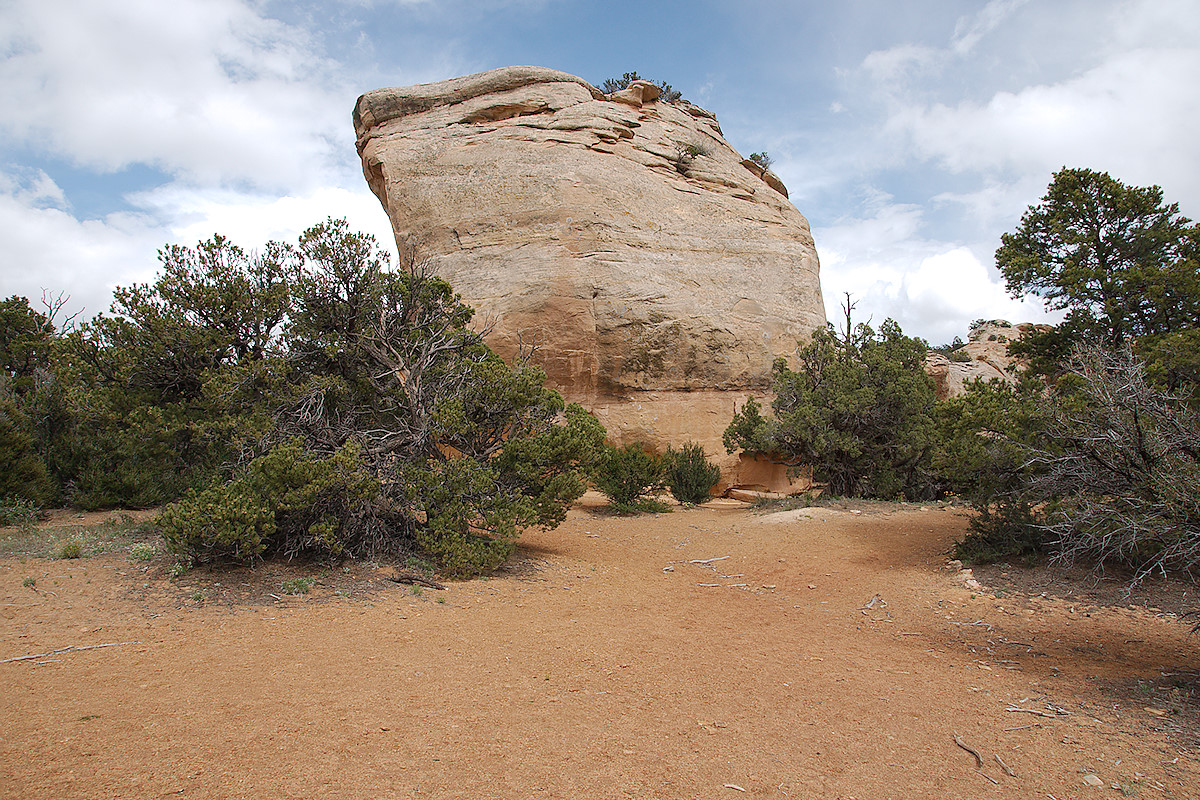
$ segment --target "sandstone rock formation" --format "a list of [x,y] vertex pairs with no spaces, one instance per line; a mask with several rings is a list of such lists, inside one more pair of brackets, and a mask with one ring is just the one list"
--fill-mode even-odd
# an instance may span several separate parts
[[719,439],[737,404],[767,384],[773,359],[794,354],[797,342],[825,323],[816,252],[806,218],[789,202],[782,182],[729,147],[713,114],[687,102],[659,102],[659,87],[642,80],[608,96],[578,77],[538,67],[510,67],[433,84],[373,91],[359,98],[354,114],[358,148],[368,182],[388,212],[398,241],[415,240],[443,275],[492,327],[488,342],[506,359],[532,343],[553,387],[597,413],[615,442],[643,441],[659,450],[694,439],[733,472]]
[[1007,345],[1035,327],[1032,323],[1013,324],[1003,320],[990,320],[971,328],[968,342],[953,352],[968,357],[964,360],[954,360],[940,353],[930,352],[926,358],[925,371],[934,380],[937,399],[945,399],[965,394],[968,385],[979,377],[986,381],[996,378],[1015,384],[1021,364],[1007,353]]

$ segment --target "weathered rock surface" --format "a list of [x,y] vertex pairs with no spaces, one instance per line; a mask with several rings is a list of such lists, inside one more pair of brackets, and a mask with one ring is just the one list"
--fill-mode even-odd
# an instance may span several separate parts
[[936,396],[941,399],[963,395],[970,383],[979,377],[986,381],[996,378],[1015,384],[1022,365],[1019,361],[1009,356],[1007,350],[1008,344],[1036,327],[1031,322],[1015,325],[1003,320],[991,320],[970,330],[969,340],[954,352],[969,356],[969,360],[956,361],[940,353],[930,352],[926,358],[925,371],[934,380]]
[[658,86],[640,80],[612,96],[567,73],[536,67],[510,67],[439,83],[369,92],[359,99],[353,117],[366,178],[388,213],[398,240],[418,241],[437,269],[492,326],[488,341],[502,356],[512,357],[521,345],[535,344],[551,385],[599,414],[615,442],[643,441],[657,448],[699,440],[711,456],[724,455],[719,436],[748,390],[766,387],[774,358],[794,354],[797,342],[825,323],[817,256],[806,218],[789,202],[779,177],[745,160],[725,141],[714,115],[688,102],[660,103]]

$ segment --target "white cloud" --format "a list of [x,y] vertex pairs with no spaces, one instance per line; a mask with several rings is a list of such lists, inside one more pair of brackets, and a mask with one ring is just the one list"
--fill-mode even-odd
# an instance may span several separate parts
[[[986,104],[967,103],[898,109],[888,122],[889,131],[910,136],[920,156],[937,160],[953,171],[981,171],[1011,169],[1049,174],[1061,166],[1083,166],[1114,172],[1135,183],[1159,183],[1173,175],[1184,190],[1200,199],[1193,131],[1200,127],[1200,95],[1178,88],[1200,83],[1200,50],[1137,50],[1118,55],[1070,80],[1058,84],[1033,86],[1014,92],[998,92]],[[1175,176],[1181,169],[1192,174]]]
[[0,105],[0,134],[25,151],[49,154],[76,167],[76,179],[88,189],[104,187],[104,173],[139,164],[151,165],[171,175],[170,181],[150,190],[113,198],[109,206],[125,209],[86,221],[74,216],[69,197],[42,168],[13,165],[0,172],[0,238],[6,254],[0,282],[4,293],[39,298],[43,288],[72,295],[70,309],[86,308],[86,317],[109,308],[112,287],[152,279],[158,268],[156,250],[168,242],[192,245],[219,232],[250,250],[270,239],[293,240],[300,230],[327,217],[347,217],[352,228],[374,233],[386,248],[393,249],[390,223],[361,176],[350,117],[354,97],[365,87],[346,86],[342,65],[325,58],[311,34],[262,15],[263,6],[250,0],[129,0],[121,3],[17,0],[4,3],[0,24],[0,85],[5,86],[5,102]]
[[122,3],[19,0],[6,4],[0,46],[7,55],[0,63],[0,84],[5,86],[6,99],[0,108],[0,132],[32,149],[59,154],[86,168],[111,172],[133,163],[152,164],[172,174],[195,180],[236,182],[280,188],[313,181],[346,158],[343,152],[353,144],[348,120],[354,93],[340,86],[336,64],[324,58],[305,32],[260,15],[251,4],[237,0],[128,0]]
[[952,49],[959,54],[969,53],[985,36],[996,29],[1016,10],[1025,4],[1030,0],[990,0],[984,8],[974,16],[961,18],[958,22],[951,44]]
[[110,307],[113,287],[151,280],[158,271],[157,250],[167,243],[192,245],[219,232],[250,251],[271,239],[293,241],[302,230],[329,217],[346,217],[352,229],[374,234],[384,248],[395,252],[390,223],[378,200],[364,187],[358,191],[323,186],[305,193],[280,196],[169,185],[128,197],[134,211],[107,215],[101,219],[81,221],[60,207],[46,207],[40,200],[55,196],[56,185],[41,183],[39,191],[31,191],[28,182],[0,173],[0,228],[4,233],[6,268],[0,286],[3,296],[24,295],[36,305],[44,290],[69,294],[68,313],[84,309],[83,319]]
[[0,193],[7,195],[22,204],[35,208],[53,208],[66,210],[69,205],[64,192],[43,169],[14,167],[8,172],[0,172]]
[[919,336],[937,345],[960,335],[965,338],[970,321],[979,318],[1006,318],[1013,322],[1046,320],[1040,301],[1015,301],[1007,295],[999,273],[985,265],[979,254],[965,245],[924,239],[917,234],[922,224],[922,211],[918,207],[878,203],[873,217],[852,219],[814,231],[822,263],[821,279],[827,313],[836,320],[847,291],[856,304],[855,319],[859,322],[871,321],[877,327],[885,318],[894,318],[908,335]]
[[26,295],[35,306],[45,290],[55,294],[64,293],[71,298],[65,309],[70,314],[84,309],[86,318],[108,308],[113,286],[145,280],[153,273],[155,247],[161,244],[153,221],[145,215],[132,213],[110,215],[102,220],[79,221],[61,208],[41,206],[29,195],[7,181],[0,181],[13,188],[0,193],[0,230],[4,231],[5,269],[2,277],[2,295]]
[[862,61],[862,67],[873,80],[890,83],[909,80],[915,75],[930,72],[943,60],[941,51],[930,47],[911,44],[903,44],[891,48],[872,52]]
[[157,218],[165,220],[162,229],[172,242],[190,245],[220,232],[245,248],[256,248],[268,240],[294,240],[301,231],[329,217],[345,217],[352,229],[374,234],[384,248],[394,251],[394,240],[390,222],[379,201],[364,185],[359,191],[332,187],[321,187],[302,194],[281,196],[243,193],[227,190],[167,186],[148,192],[131,195],[130,201]]

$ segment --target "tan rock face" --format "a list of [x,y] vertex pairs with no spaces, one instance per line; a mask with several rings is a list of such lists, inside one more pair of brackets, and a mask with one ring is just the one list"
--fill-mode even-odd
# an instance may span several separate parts
[[934,381],[936,394],[940,400],[962,395],[977,377],[987,381],[996,378],[1015,384],[1022,365],[1018,360],[1009,356],[1007,350],[1008,344],[1036,327],[1030,323],[1012,324],[1003,320],[991,320],[972,329],[968,340],[956,353],[964,353],[971,358],[966,361],[954,361],[939,353],[930,352],[926,358],[925,371]]
[[510,67],[439,83],[373,91],[359,98],[354,116],[364,173],[389,214],[397,239],[419,241],[427,257],[492,327],[488,342],[502,355],[510,358],[522,343],[535,345],[551,385],[600,414],[615,442],[642,440],[660,449],[689,440],[702,442],[711,456],[724,453],[719,436],[732,415],[732,398],[768,384],[772,361],[825,324],[816,253],[806,218],[789,202],[779,178],[745,160],[725,142],[715,117],[694,104],[659,102],[657,86],[640,81],[608,97],[580,78],[541,67]]

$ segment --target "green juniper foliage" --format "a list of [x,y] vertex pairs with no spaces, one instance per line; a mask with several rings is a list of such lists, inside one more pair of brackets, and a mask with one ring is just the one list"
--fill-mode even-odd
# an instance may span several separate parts
[[632,507],[640,500],[661,490],[663,486],[663,463],[661,458],[639,443],[631,443],[621,448],[606,444],[596,461],[592,476],[593,483],[615,506]]
[[664,470],[664,482],[674,498],[681,503],[690,504],[700,504],[710,499],[710,490],[720,480],[721,474],[720,469],[708,461],[701,444],[691,442],[678,449],[669,448],[663,458]]
[[966,558],[984,559],[1042,552],[1065,562],[1116,563],[1133,568],[1135,582],[1155,570],[1194,570],[1200,563],[1200,423],[1196,416],[1200,378],[1200,229],[1163,200],[1159,187],[1130,187],[1104,173],[1083,169],[1064,169],[1056,173],[1044,199],[1027,210],[1016,232],[1004,235],[995,257],[1013,295],[1036,294],[1050,307],[1068,312],[1062,324],[1027,336],[1010,346],[1010,353],[1031,359],[1031,374],[1049,377],[1046,383],[1026,379],[1016,391],[978,385],[954,408],[946,406],[945,424],[959,427],[944,457],[970,465],[960,487],[979,512],[958,552]]
[[827,483],[833,495],[884,498],[922,498],[934,495],[938,488],[930,467],[937,440],[933,412],[935,400],[931,382],[922,369],[927,347],[919,340],[904,336],[896,322],[887,319],[878,333],[864,324],[850,328],[848,304],[846,332],[840,336],[831,328],[816,331],[812,342],[799,351],[799,369],[791,370],[783,358],[774,364],[772,414],[766,417],[753,397],[737,411],[723,438],[729,452],[756,453],[797,468],[811,464],[816,480]]
[[227,556],[247,561],[275,553],[311,552],[328,556],[425,553],[451,574],[470,574],[496,567],[511,554],[520,531],[531,526],[556,527],[585,487],[583,476],[603,438],[604,430],[593,417],[544,387],[544,372],[523,359],[509,367],[469,327],[473,312],[408,249],[397,269],[370,236],[349,231],[344,221],[330,221],[307,230],[289,253],[294,268],[287,274],[289,306],[279,338],[266,341],[261,352],[272,355],[262,371],[273,391],[268,424],[257,442],[241,451],[228,479],[218,479],[165,510],[160,519],[166,541],[176,550],[201,560]]
[[595,418],[544,387],[544,373],[523,357],[508,366],[469,328],[473,312],[408,249],[397,267],[371,237],[349,231],[344,221],[330,220],[307,230],[295,244],[271,243],[251,254],[218,235],[193,247],[169,246],[160,251],[161,272],[153,282],[118,288],[111,311],[63,333],[19,297],[0,304],[0,501],[41,504],[64,498],[84,508],[135,507],[170,503],[157,520],[168,546],[185,561],[231,558],[245,561],[306,552],[328,557],[421,554],[451,573],[467,574],[495,567],[511,553],[521,529],[560,524],[570,503],[580,495],[605,432]]

